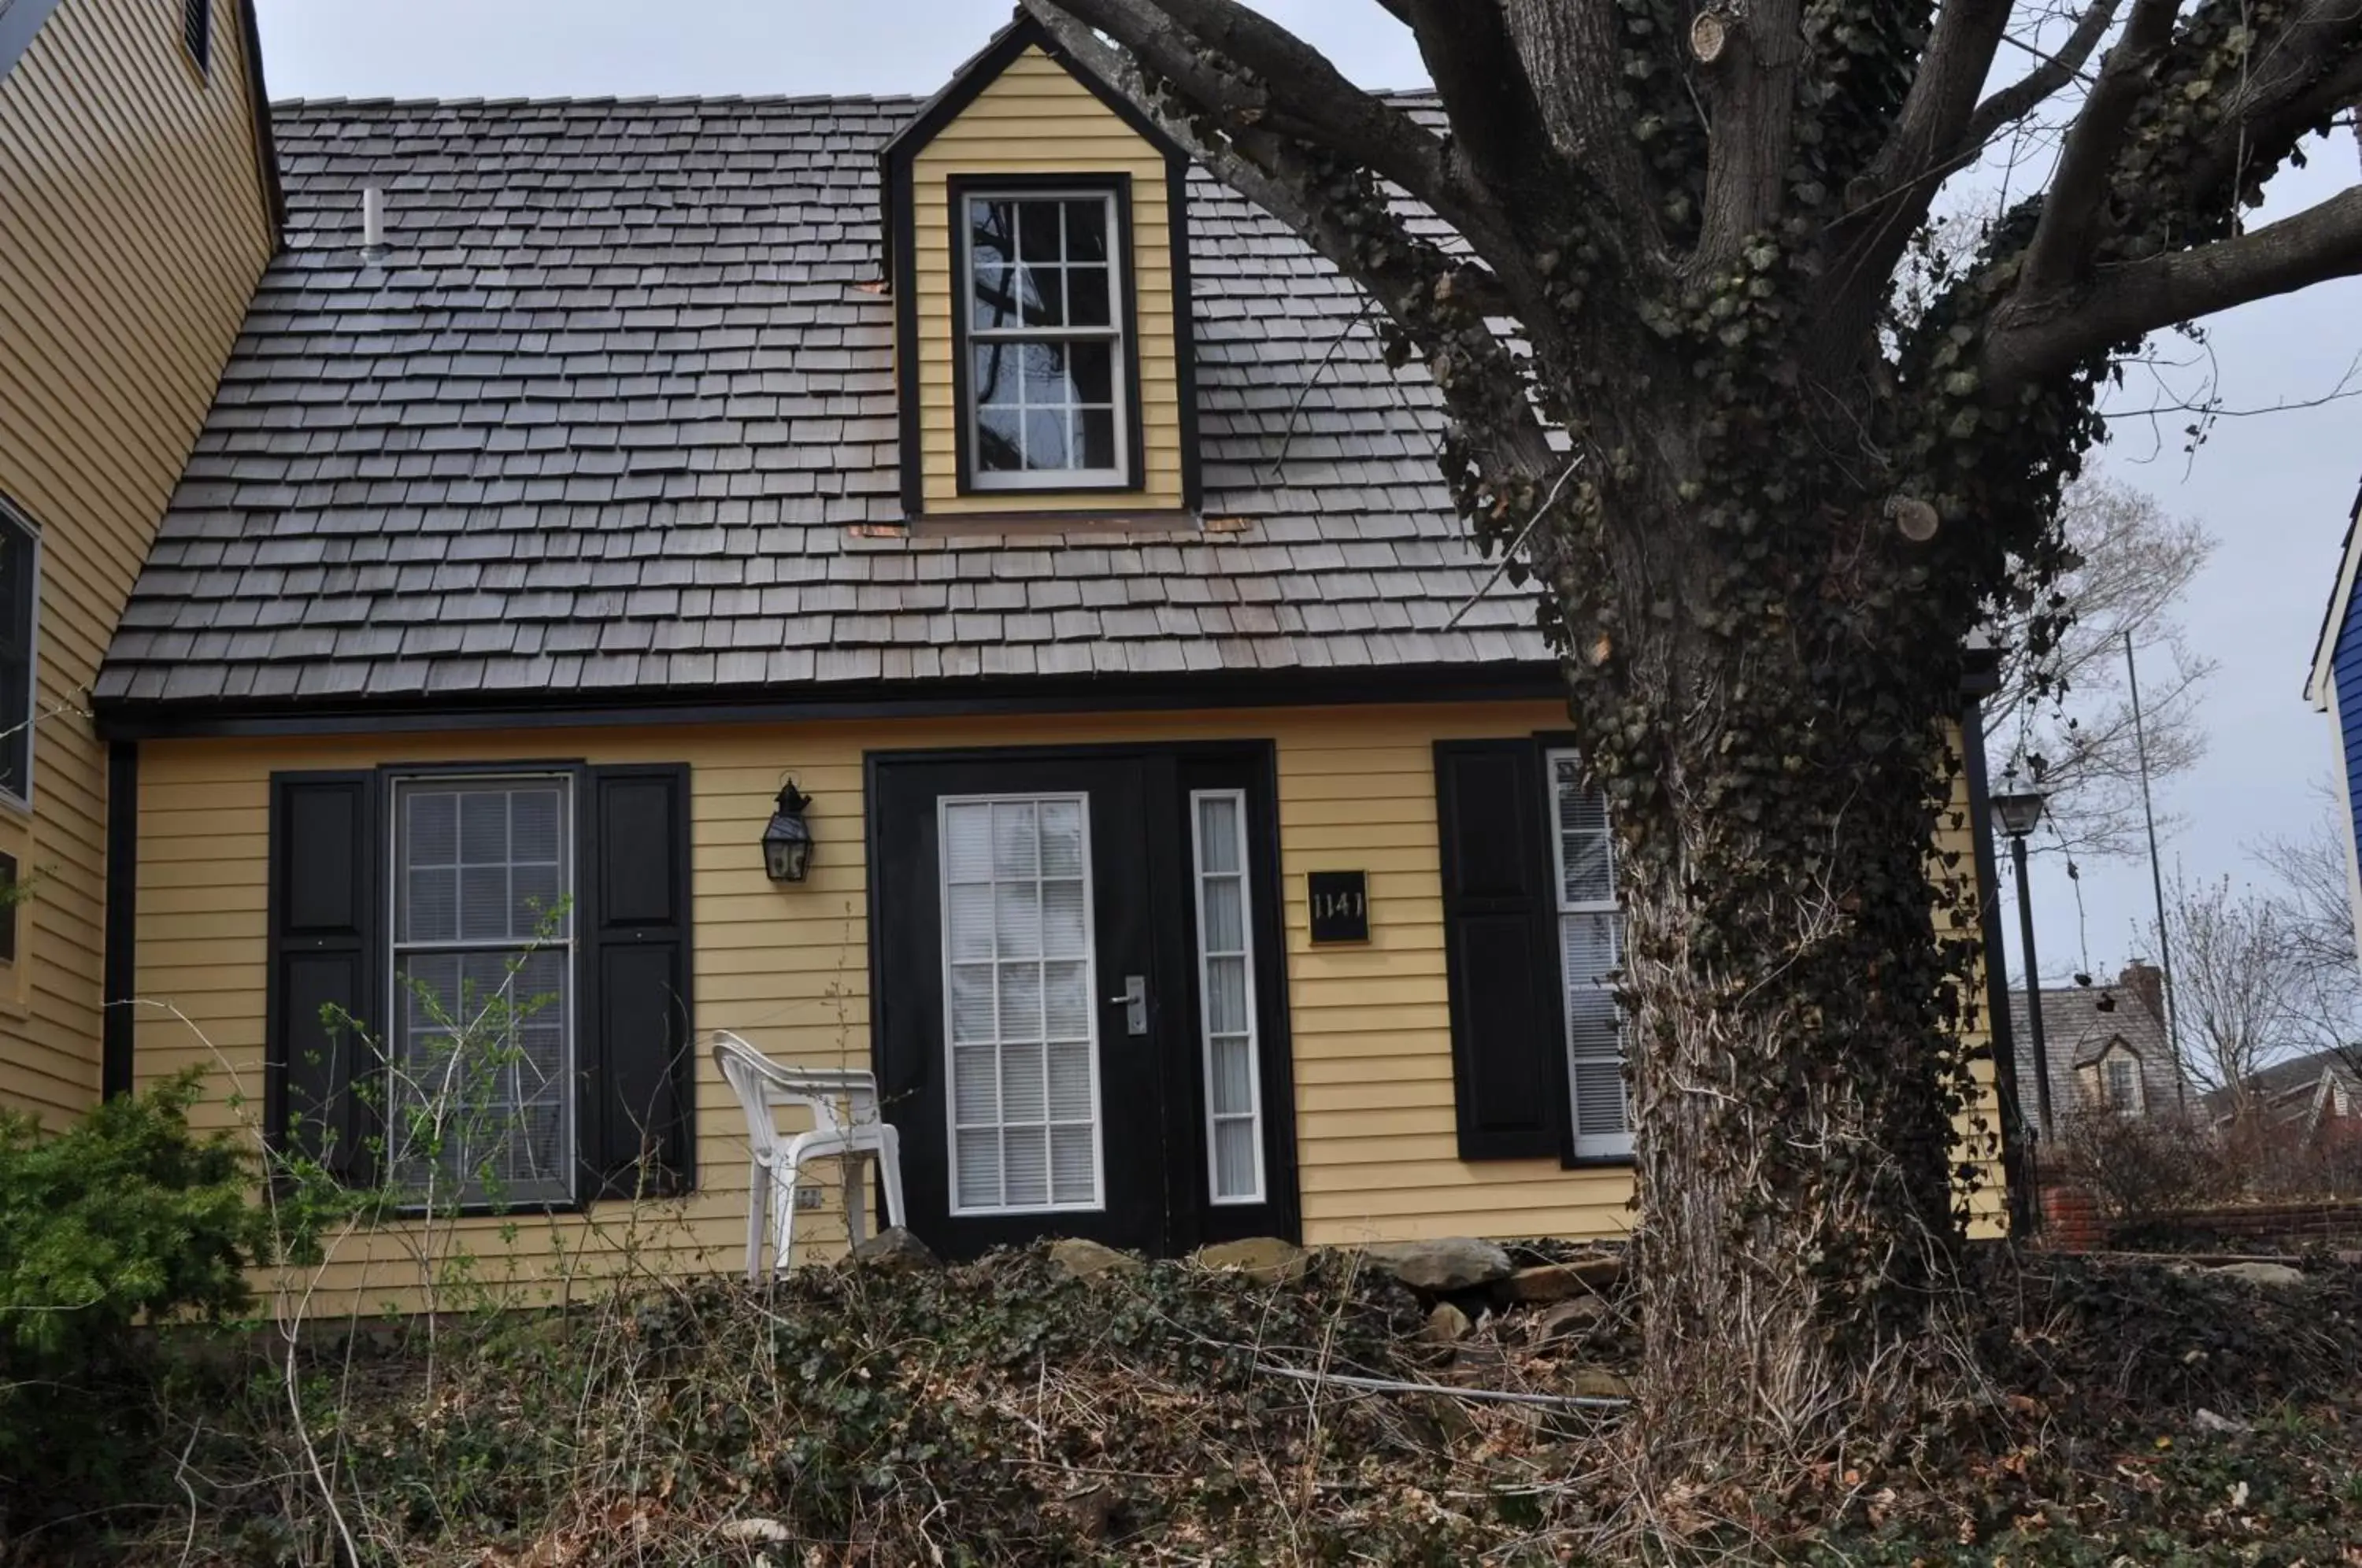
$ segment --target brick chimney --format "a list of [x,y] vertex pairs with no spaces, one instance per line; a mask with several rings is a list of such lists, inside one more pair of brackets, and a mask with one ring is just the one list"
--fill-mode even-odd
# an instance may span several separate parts
[[2137,959],[2129,963],[2121,972],[2118,982],[2120,988],[2138,999],[2157,1020],[2162,1022],[2165,1013],[2162,974],[2158,968],[2144,960]]

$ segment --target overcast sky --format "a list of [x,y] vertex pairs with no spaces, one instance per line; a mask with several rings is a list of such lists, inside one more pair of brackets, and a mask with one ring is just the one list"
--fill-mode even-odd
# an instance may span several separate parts
[[[998,0],[877,0],[856,6],[803,0],[258,0],[267,74],[274,96],[483,96],[604,94],[930,93],[1010,14]],[[2184,610],[2195,646],[2221,663],[2202,706],[2213,748],[2196,770],[2167,790],[2159,804],[2185,823],[2165,853],[2194,877],[2252,876],[2246,847],[2264,834],[2300,830],[2314,811],[2312,785],[2331,776],[2329,722],[2305,706],[2301,690],[2362,467],[2362,399],[2221,422],[2193,459],[2181,450],[2187,415],[2122,419],[2105,462],[2114,474],[2202,521],[2221,544]],[[2362,345],[2362,282],[2349,281],[2238,310],[2212,323],[2212,345],[2226,402],[2242,410],[2318,399],[2338,385]],[[2088,964],[2107,970],[2145,948],[2150,900],[2145,865],[2087,866],[2079,916],[2074,886],[2056,868],[2035,875],[2041,966],[2054,975]],[[1408,86],[1424,79],[1407,35],[1368,0],[1262,0],[1261,8],[1321,45],[1349,76],[1368,86]],[[2355,144],[2344,139],[2274,184],[2270,216],[2315,202],[2356,179]],[[2154,388],[2136,383],[2119,402],[2130,410],[2154,402]]]

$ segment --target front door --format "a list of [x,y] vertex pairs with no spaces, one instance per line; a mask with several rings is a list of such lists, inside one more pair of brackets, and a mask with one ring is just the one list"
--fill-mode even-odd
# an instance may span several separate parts
[[1268,751],[1087,749],[979,754],[882,754],[871,759],[873,1041],[887,1116],[900,1128],[911,1227],[939,1252],[960,1256],[1049,1234],[1076,1235],[1156,1253],[1185,1250],[1208,1238],[1294,1228],[1284,1032],[1274,1005],[1281,976],[1269,867]]

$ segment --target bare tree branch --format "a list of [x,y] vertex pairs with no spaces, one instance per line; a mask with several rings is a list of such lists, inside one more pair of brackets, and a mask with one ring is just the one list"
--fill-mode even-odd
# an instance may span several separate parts
[[2110,51],[2088,99],[2071,126],[2036,228],[2023,264],[2017,291],[2024,299],[2036,300],[2064,289],[2088,259],[2094,236],[2104,218],[2108,174],[2150,80],[2151,72],[2170,42],[2180,0],[2136,0],[2123,34]]
[[2031,307],[2016,303],[1987,348],[1987,382],[2001,389],[2065,369],[2110,346],[2245,303],[2362,271],[2362,186],[2246,235],[2157,257],[2100,268],[2090,289],[2054,294]]
[[1962,165],[1970,160],[1994,134],[2025,116],[2079,75],[2113,23],[2121,0],[2092,0],[2059,49],[2018,81],[1996,92],[1975,106],[1953,151],[1951,160]]
[[1474,179],[1492,193],[1549,211],[1568,200],[1571,171],[1561,168],[1555,155],[1535,159],[1536,149],[1550,149],[1546,126],[1501,11],[1492,5],[1469,6],[1464,0],[1395,0],[1410,24],[1422,58],[1440,96],[1461,153],[1472,167]]
[[1722,269],[1748,237],[1771,227],[1781,208],[1795,105],[1797,73],[1805,54],[1797,0],[1760,0],[1721,60],[1710,71],[1710,120],[1703,229],[1688,269],[1695,276]]

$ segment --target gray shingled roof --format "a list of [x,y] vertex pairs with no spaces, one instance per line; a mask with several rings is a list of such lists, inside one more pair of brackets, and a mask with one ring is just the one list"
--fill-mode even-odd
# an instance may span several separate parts
[[[1200,173],[1189,192],[1207,530],[872,538],[855,529],[900,523],[889,304],[879,291],[877,153],[915,99],[292,103],[275,114],[288,204],[286,250],[270,265],[99,679],[96,698],[112,710],[304,699],[342,701],[822,686],[909,679],[1524,664],[1547,657],[1524,595],[1501,585],[1451,629],[1444,624],[1488,576],[1454,523],[1433,458],[1439,419],[1426,383],[1387,372],[1354,289],[1267,215]],[[386,189],[390,247],[381,261],[359,253],[361,190]]]
[[[2133,1051],[2140,1062],[2145,1105],[2153,1112],[2175,1111],[2180,1105],[2171,1045],[2162,1018],[2134,986],[2121,977],[2114,983],[2042,988],[2046,1054],[2049,1062],[2053,1114],[2063,1114],[2081,1103],[2078,1070],[2098,1061],[2117,1040]],[[2025,991],[2014,987],[2008,998],[2020,1112],[2030,1125],[2036,1121],[2037,1110],[2032,1032]]]

